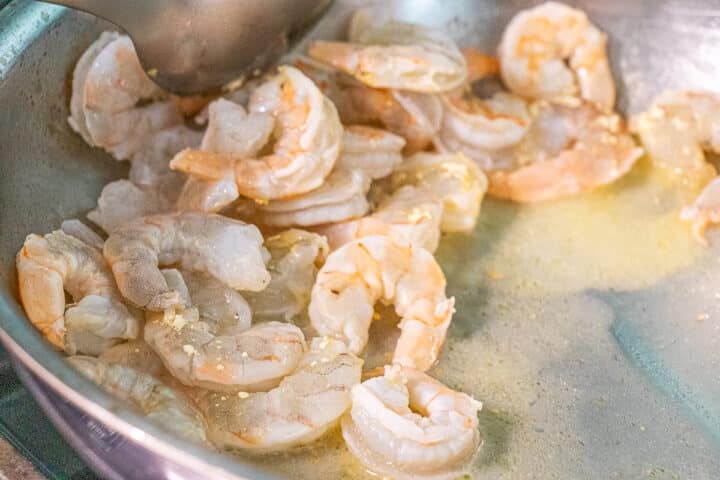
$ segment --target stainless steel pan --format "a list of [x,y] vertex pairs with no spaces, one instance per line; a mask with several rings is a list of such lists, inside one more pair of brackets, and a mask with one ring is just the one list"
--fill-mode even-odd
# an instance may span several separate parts
[[[14,258],[27,232],[46,232],[58,227],[64,218],[81,217],[92,207],[104,183],[126,174],[126,166],[89,147],[67,125],[70,73],[81,52],[107,25],[90,17],[45,4],[16,0],[0,11],[0,339],[14,357],[21,377],[53,421],[82,456],[105,478],[271,478],[270,474],[236,458],[203,451],[179,439],[171,437],[80,377],[45,343],[27,321],[18,302]],[[674,85],[718,90],[720,75],[720,1],[623,0],[578,2],[610,36],[614,71],[620,90],[619,108],[626,112],[641,109],[658,90]],[[392,6],[397,17],[448,29],[462,45],[494,46],[512,13],[534,2],[493,0],[398,1]],[[341,37],[353,7],[366,2],[338,0],[310,35],[325,38]],[[708,469],[714,465],[717,459],[708,461]],[[461,328],[474,328],[470,322]]]

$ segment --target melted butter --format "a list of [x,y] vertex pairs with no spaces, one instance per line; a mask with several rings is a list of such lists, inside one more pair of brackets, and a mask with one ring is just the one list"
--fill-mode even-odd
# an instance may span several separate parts
[[[477,230],[469,235],[451,235],[444,237],[437,255],[448,279],[448,293],[455,296],[457,309],[439,363],[430,373],[448,385],[472,395],[485,404],[479,415],[482,445],[465,478],[484,479],[541,478],[635,478],[639,462],[650,470],[657,459],[663,457],[657,442],[646,454],[639,446],[670,431],[688,428],[665,414],[667,406],[645,389],[642,374],[618,358],[617,346],[609,334],[614,315],[610,307],[592,296],[592,291],[613,289],[634,290],[646,287],[706,259],[706,250],[695,242],[688,226],[677,219],[679,208],[693,200],[697,192],[681,190],[643,162],[619,182],[588,194],[534,205],[518,205],[486,198]],[[376,479],[347,451],[338,430],[307,448],[252,460],[284,478]],[[372,325],[364,370],[369,370],[390,361],[398,332],[397,321],[390,308],[378,307],[381,318]],[[708,450],[689,432],[687,444],[663,453],[668,462],[701,463]],[[617,447],[607,439],[622,439],[624,447]]]
[[704,249],[692,238],[688,225],[679,221],[678,216],[681,207],[693,201],[698,192],[680,188],[660,172],[649,167],[649,162],[645,160],[618,182],[590,193],[537,204],[521,205],[488,199],[483,204],[478,228],[471,236],[457,235],[449,236],[442,241],[437,254],[451,283],[472,283],[488,276],[504,283],[505,287],[519,294],[540,294],[596,288],[635,289],[644,287],[669,274],[689,266],[702,254]]

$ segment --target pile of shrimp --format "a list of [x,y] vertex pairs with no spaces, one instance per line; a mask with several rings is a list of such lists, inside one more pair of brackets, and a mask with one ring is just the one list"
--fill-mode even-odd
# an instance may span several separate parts
[[[352,19],[347,42],[315,41],[305,55],[218,97],[178,99],[159,89],[144,74],[128,36],[104,32],[80,58],[74,72],[69,124],[88,143],[131,165],[129,177],[106,185],[89,217],[94,229],[74,218],[47,235],[29,235],[17,257],[20,296],[30,321],[87,376],[163,426],[191,440],[223,449],[263,453],[309,444],[340,427],[347,447],[369,471],[395,478],[452,479],[466,471],[481,443],[477,414],[482,405],[470,395],[447,387],[427,373],[437,362],[456,308],[464,308],[446,294],[446,277],[433,254],[444,233],[467,233],[475,230],[485,194],[515,202],[546,201],[599,188],[625,175],[646,150],[655,165],[688,183],[704,185],[716,175],[704,152],[720,153],[720,94],[672,90],[659,96],[648,110],[626,122],[614,111],[615,87],[607,54],[607,37],[582,11],[550,1],[518,13],[506,27],[495,57],[472,46],[461,50],[447,34],[424,26],[400,22],[372,9],[360,9]],[[363,356],[378,301],[395,308],[400,334],[389,365],[363,373]],[[720,180],[712,180],[696,202],[682,211],[700,240],[708,223],[720,221]],[[475,81],[496,78],[506,86],[487,97],[474,91]]]

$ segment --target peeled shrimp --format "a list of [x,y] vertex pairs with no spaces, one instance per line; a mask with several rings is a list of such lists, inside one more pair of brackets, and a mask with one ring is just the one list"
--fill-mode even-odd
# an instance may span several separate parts
[[152,376],[137,371],[131,368],[111,363],[95,358],[83,356],[74,356],[67,360],[82,374],[113,395],[126,401],[141,414],[160,427],[191,441],[202,444],[206,444],[206,425],[201,413],[180,395]]
[[70,219],[62,221],[61,229],[64,233],[77,239],[89,246],[101,251],[103,247],[104,241],[98,234],[89,227],[77,219]]
[[135,305],[155,312],[183,306],[179,293],[169,288],[158,266],[176,264],[186,269],[206,272],[230,287],[236,289],[256,291],[266,287],[271,277],[265,268],[266,250],[262,247],[263,237],[255,226],[214,214],[183,213],[145,217],[127,223],[113,231],[105,243],[104,255],[111,267],[121,294]]
[[413,369],[386,366],[384,376],[372,378],[354,387],[352,391],[352,407],[349,415],[344,417],[342,423],[343,438],[351,451],[368,469],[377,474],[399,480],[414,479],[438,480],[459,478],[480,445],[477,414],[483,405],[466,394],[452,390],[429,376]]
[[508,93],[501,92],[486,100],[475,97],[471,93],[453,96],[447,95],[443,98],[443,118],[441,127],[435,139],[435,144],[439,151],[451,153],[461,152],[474,160],[484,170],[494,170],[503,167],[495,152],[516,145],[524,136],[530,124],[530,116],[526,103],[522,98]]
[[271,255],[267,266],[272,278],[264,290],[257,292],[247,292],[243,294],[251,306],[255,318],[281,319],[287,321],[291,321],[302,312],[306,311],[310,298],[310,294],[318,270],[327,257],[329,249],[325,238],[320,235],[297,229],[289,229],[266,239],[265,244]]
[[[71,114],[69,121],[71,127],[83,137],[87,143],[104,149],[120,160],[127,159],[146,146],[154,133],[170,126],[182,124],[183,118],[173,101],[163,100],[168,96],[148,78],[141,66],[129,37],[112,32],[104,32],[88,49],[79,60],[73,73],[72,97],[70,103]],[[146,106],[138,107],[139,101],[153,101]]]
[[128,180],[120,179],[105,185],[98,200],[97,207],[86,215],[88,219],[102,228],[105,232],[110,233],[120,226],[130,221],[144,216],[167,212],[173,206],[153,189],[142,189]]
[[394,191],[391,195],[383,200],[373,214],[354,220],[315,227],[314,231],[326,237],[331,250],[335,250],[356,239],[374,235],[385,235],[400,244],[409,244],[423,248],[433,253],[438,245],[440,237],[440,225],[443,209],[443,201],[427,191],[413,186],[402,186]]
[[681,211],[680,216],[681,220],[687,221],[692,223],[693,234],[698,241],[704,245],[708,244],[705,236],[705,232],[709,223],[720,223],[720,177],[716,177],[713,181],[708,184],[692,205],[684,207]]
[[[341,168],[333,171],[319,188],[306,193],[282,199],[272,200],[266,203],[246,202],[245,206],[245,214],[253,217],[256,222],[271,227],[310,226],[330,222],[338,222],[362,216],[368,211],[369,207],[366,196],[369,189],[371,180],[363,170],[348,170]],[[241,205],[240,211],[244,210]]]
[[[254,157],[268,141],[274,126],[272,114],[256,112],[248,114],[242,106],[221,98],[211,103],[208,108],[208,127],[203,137],[199,151],[215,153],[234,158]],[[173,167],[183,170],[189,173],[198,172],[200,176],[191,176],[184,185],[177,204],[179,211],[193,211],[216,212],[233,202],[239,197],[239,193],[232,165],[228,162],[207,178],[208,174],[203,172],[203,168],[209,169],[217,166],[207,164],[207,156],[200,155],[190,156],[183,154],[172,163]],[[196,165],[187,165],[188,160],[196,161]]]
[[118,344],[108,349],[101,353],[98,359],[105,362],[120,365],[154,377],[160,379],[165,375],[165,368],[160,358],[149,346],[144,340],[139,339]]
[[372,26],[362,29],[355,28],[350,43],[338,42],[316,41],[309,48],[309,55],[355,77],[359,81],[371,87],[399,89],[427,93],[435,93],[451,90],[463,82],[467,73],[465,59],[452,39],[443,33],[424,26],[399,22],[391,20],[381,25]]
[[310,349],[303,357],[297,369],[282,380],[279,386],[267,392],[227,394],[212,392],[199,395],[196,401],[205,415],[209,426],[208,437],[219,448],[235,448],[258,453],[281,450],[314,441],[338,424],[340,418],[351,406],[350,390],[360,381],[362,361],[347,351],[346,346],[340,341],[328,338],[314,338]]
[[[250,310],[244,299],[234,290],[207,276],[187,272],[177,280],[186,281],[190,299],[185,303],[189,306],[180,311],[151,314],[144,330],[145,341],[156,352],[172,375],[185,385],[224,391],[246,390],[251,391],[264,390],[276,386],[282,378],[294,370],[305,351],[304,337],[300,329],[291,324],[272,322],[250,326]],[[178,284],[164,272],[169,284]],[[179,276],[179,272],[170,270],[173,274]]]
[[658,166],[681,178],[692,186],[702,186],[716,175],[716,170],[705,158],[705,152],[720,153],[720,94],[706,91],[682,91],[670,90],[662,93],[655,99],[647,111],[632,117],[630,121],[630,130],[639,135],[641,141],[653,163]]
[[541,102],[533,106],[533,122],[528,132],[514,151],[515,162],[520,166],[513,170],[489,172],[490,185],[488,192],[492,196],[509,199],[519,202],[534,202],[584,192],[615,181],[626,173],[643,153],[626,130],[621,118],[614,114],[603,114],[587,102],[577,107]]
[[479,215],[481,203],[489,182],[485,176],[475,163],[461,153],[453,154],[437,154],[421,152],[407,158],[396,170],[391,179],[393,185],[413,185],[426,190],[429,194],[443,202],[443,209],[440,229],[444,232],[468,232],[474,229]]
[[[136,338],[140,327],[138,319],[123,303],[110,271],[100,251],[59,230],[43,236],[32,234],[27,236],[24,244],[17,256],[17,266],[20,297],[26,313],[33,324],[54,346],[61,348],[70,354],[81,353],[96,355],[122,340]],[[65,291],[73,298],[74,304],[66,307]]]
[[351,242],[332,252],[319,272],[312,290],[309,314],[312,325],[322,335],[333,336],[346,342],[353,353],[360,353],[368,341],[368,332],[373,316],[375,303],[379,300],[393,305],[400,319],[401,333],[394,354],[393,362],[425,371],[433,365],[437,358],[453,313],[454,299],[445,297],[445,277],[432,254],[422,248],[410,245],[399,245],[387,237],[377,235],[362,238]]
[[339,160],[339,167],[348,170],[361,170],[366,173],[369,178],[376,179],[388,176],[402,161],[402,150],[407,142],[401,137],[381,129],[358,125],[345,126],[343,137],[343,145]]
[[499,48],[499,54],[502,78],[512,92],[534,99],[565,100],[576,96],[591,102],[604,111],[612,111],[615,100],[615,88],[606,52],[607,36],[591,23],[584,12],[556,2],[548,2],[541,5],[522,11],[515,15],[505,29]]
[[389,131],[404,138],[406,142],[405,151],[411,153],[422,150],[429,146],[440,126],[443,110],[442,103],[439,96],[408,91],[370,88],[339,72],[329,71],[311,60],[303,59],[297,63],[298,67],[318,84],[322,90],[337,107],[342,122],[347,125],[360,124],[380,124]]

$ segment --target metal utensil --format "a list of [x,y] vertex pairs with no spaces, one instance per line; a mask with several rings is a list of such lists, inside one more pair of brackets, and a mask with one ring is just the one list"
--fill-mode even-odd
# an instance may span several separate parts
[[124,1],[107,0],[49,0],[47,1],[87,12],[112,22],[127,32],[132,39],[143,67],[150,77],[164,89],[179,94],[199,93],[218,88],[248,72],[267,64],[278,58],[284,50],[288,35],[311,22],[329,4],[330,0],[131,0]]

